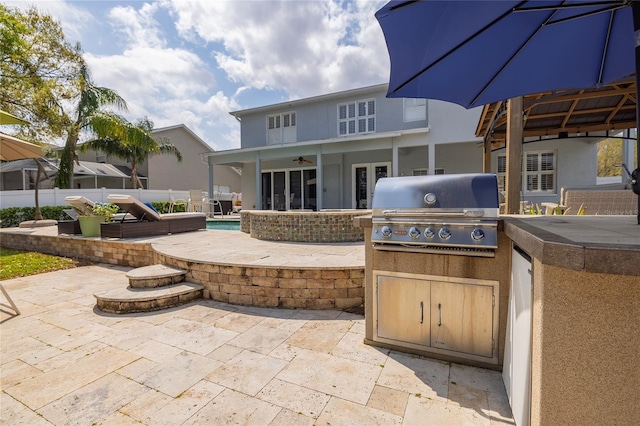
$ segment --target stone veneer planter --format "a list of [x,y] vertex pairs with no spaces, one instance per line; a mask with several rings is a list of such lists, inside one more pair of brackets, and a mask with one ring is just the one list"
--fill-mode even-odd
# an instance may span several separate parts
[[362,229],[354,226],[353,221],[354,217],[372,214],[370,210],[360,210],[350,209],[348,210],[323,210],[319,212],[307,211],[285,211],[245,210],[241,211],[241,231],[249,234],[254,238],[270,241],[282,241],[315,243],[338,242],[355,242],[364,240]]

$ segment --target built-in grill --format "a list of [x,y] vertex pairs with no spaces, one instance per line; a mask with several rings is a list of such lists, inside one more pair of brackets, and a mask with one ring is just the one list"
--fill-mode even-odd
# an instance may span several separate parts
[[497,179],[494,174],[452,174],[440,175],[381,178],[377,183],[373,194],[372,211],[372,241],[374,249],[381,250],[441,253],[460,255],[494,257],[497,246],[497,229],[499,210]]

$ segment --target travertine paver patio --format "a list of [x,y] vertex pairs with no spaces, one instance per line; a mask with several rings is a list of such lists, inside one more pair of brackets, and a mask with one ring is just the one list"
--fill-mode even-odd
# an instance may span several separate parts
[[4,285],[24,314],[15,317],[3,308],[0,313],[1,365],[1,423],[9,425],[115,425],[137,424],[162,425],[241,424],[270,425],[448,425],[465,424],[492,425],[513,423],[499,372],[431,360],[364,345],[364,317],[341,311],[282,310],[244,307],[203,300],[165,311],[141,314],[117,315],[105,314],[95,309],[94,292],[128,285],[125,273],[130,269],[103,264],[3,281]]

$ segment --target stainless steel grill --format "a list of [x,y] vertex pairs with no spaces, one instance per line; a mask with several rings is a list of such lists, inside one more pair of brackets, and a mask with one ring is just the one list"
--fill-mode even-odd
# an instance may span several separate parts
[[453,174],[446,175],[382,178],[378,180],[374,192],[372,206],[372,242],[375,249],[382,250],[425,252],[461,255],[494,257],[497,246],[497,227],[499,211],[497,181],[496,175],[490,174]]

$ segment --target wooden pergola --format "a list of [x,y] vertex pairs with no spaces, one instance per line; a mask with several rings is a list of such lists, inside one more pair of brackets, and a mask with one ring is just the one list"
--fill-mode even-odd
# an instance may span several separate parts
[[475,135],[484,139],[483,163],[483,172],[491,172],[491,149],[506,147],[506,178],[505,199],[506,213],[518,213],[520,209],[520,198],[522,163],[522,145],[524,138],[529,138],[553,136],[566,137],[570,134],[586,135],[596,132],[601,135],[617,133],[621,130],[636,128],[636,90],[635,77],[599,88],[565,90],[535,94],[493,103],[484,106]]

